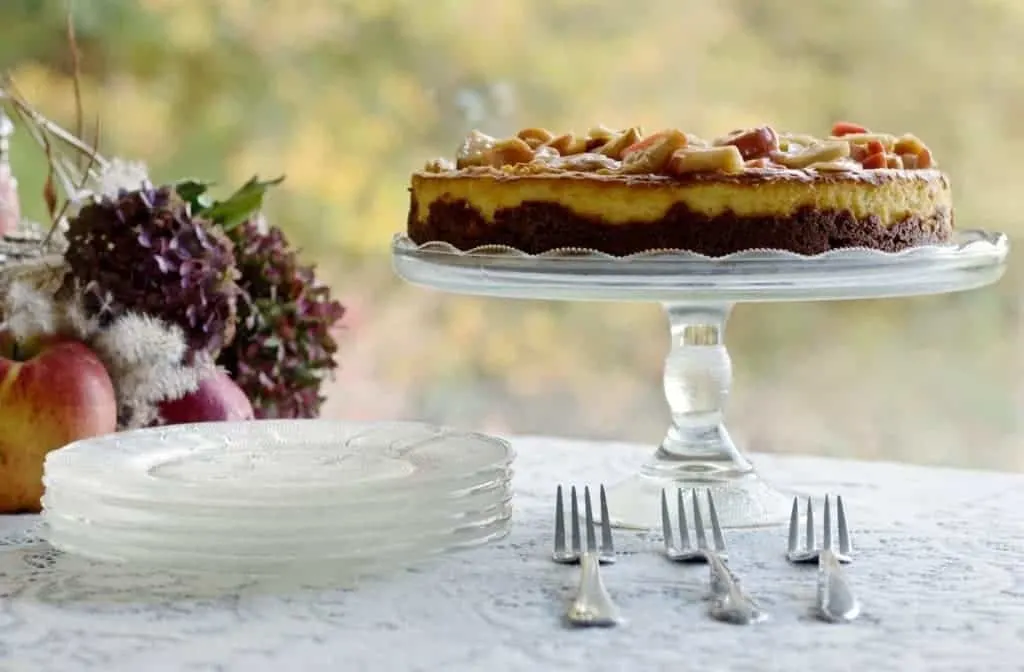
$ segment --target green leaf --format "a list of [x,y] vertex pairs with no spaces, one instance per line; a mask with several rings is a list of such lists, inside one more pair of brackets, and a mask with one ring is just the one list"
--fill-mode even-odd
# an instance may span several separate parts
[[278,185],[284,180],[284,176],[268,181],[261,181],[255,176],[227,199],[223,201],[217,201],[202,211],[201,215],[222,226],[225,231],[229,231],[245,221],[262,208],[264,196],[270,187]]
[[187,179],[177,182],[174,186],[176,193],[191,206],[191,212],[194,214],[200,213],[213,205],[213,200],[207,193],[212,183],[202,182],[197,180]]

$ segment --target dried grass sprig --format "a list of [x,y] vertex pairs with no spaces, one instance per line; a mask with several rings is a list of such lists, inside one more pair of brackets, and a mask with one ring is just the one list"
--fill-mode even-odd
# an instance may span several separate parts
[[[6,100],[24,127],[43,150],[47,159],[48,170],[43,189],[43,196],[51,222],[44,244],[48,244],[70,208],[81,200],[90,181],[97,182],[101,177],[101,172],[110,165],[110,161],[104,158],[97,149],[91,147],[39,113],[21,95],[9,75],[5,75],[0,83],[0,99]],[[64,154],[69,146],[79,160],[71,160]],[[64,198],[58,207],[57,187],[64,193]],[[99,139],[100,123],[97,117],[95,138]],[[84,165],[80,167],[78,162],[84,158]]]
[[[84,108],[82,92],[82,60],[74,25],[73,0],[69,0],[66,22],[66,32],[71,60],[75,110],[75,133],[70,133],[39,113],[19,91],[9,73],[4,73],[0,79],[0,99],[7,101],[14,113],[45,153],[48,166],[47,176],[43,186],[43,197],[52,223],[43,244],[49,244],[71,206],[81,200],[89,180],[99,181],[99,174],[110,164],[98,152],[100,127],[97,119],[92,147],[84,139]],[[58,207],[57,181],[65,197],[62,204]],[[66,156],[68,149],[74,158],[70,159]]]
[[66,18],[66,31],[71,59],[73,76],[73,87],[75,103],[75,136],[82,138],[84,131],[84,109],[82,97],[81,76],[81,53],[78,47],[74,22],[73,9],[74,4],[73,0],[69,0]]

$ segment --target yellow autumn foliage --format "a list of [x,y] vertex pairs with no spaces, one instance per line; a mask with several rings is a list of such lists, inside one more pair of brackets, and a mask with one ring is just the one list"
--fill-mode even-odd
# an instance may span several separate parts
[[[960,226],[1024,231],[1018,200],[1024,142],[1024,3],[1007,0],[920,3],[753,0],[633,0],[490,0],[144,0],[74,3],[84,60],[87,121],[101,116],[103,152],[144,159],[158,178],[204,177],[229,188],[254,174],[288,177],[269,205],[270,215],[308,252],[345,301],[360,307],[347,332],[348,350],[371,359],[345,367],[371,379],[342,377],[331,402],[332,413],[370,416],[394,410],[359,393],[372,387],[403,399],[402,414],[533,431],[561,431],[657,440],[666,420],[659,376],[668,336],[656,305],[573,305],[446,296],[401,284],[392,278],[387,245],[406,220],[408,173],[433,156],[451,155],[464,133],[475,127],[499,135],[534,125],[581,131],[595,125],[685,128],[706,135],[763,123],[820,133],[839,117],[924,138],[954,179]],[[913,448],[915,435],[924,434],[997,447],[1015,431],[1021,376],[1020,272],[1013,271],[998,289],[955,297],[823,305],[739,307],[729,328],[738,381],[732,408],[740,432],[769,449],[904,455],[920,461],[953,448]],[[0,4],[0,62],[43,111],[70,127],[74,111],[63,31],[63,1]],[[23,132],[13,148],[27,213],[42,219],[43,160]],[[820,436],[817,413],[859,426],[851,442]]]

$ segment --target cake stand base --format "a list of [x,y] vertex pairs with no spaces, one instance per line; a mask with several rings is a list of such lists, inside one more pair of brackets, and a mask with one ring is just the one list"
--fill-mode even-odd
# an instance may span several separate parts
[[[679,480],[637,475],[609,487],[609,516],[612,526],[623,529],[648,530],[661,529],[660,498],[663,490],[674,493],[676,489],[706,488],[711,491],[721,526],[725,528],[745,528],[778,525],[788,520],[793,494],[788,495],[774,489],[753,473],[727,481],[701,480]],[[702,510],[704,523],[710,530],[710,521],[706,510]],[[692,510],[686,514],[692,516]]]

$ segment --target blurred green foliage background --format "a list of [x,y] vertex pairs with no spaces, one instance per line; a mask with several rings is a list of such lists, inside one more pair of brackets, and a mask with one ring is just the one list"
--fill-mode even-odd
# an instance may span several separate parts
[[[958,225],[1023,232],[1020,182],[1024,135],[1024,4],[1013,0],[631,0],[432,0],[80,0],[75,7],[87,114],[102,118],[102,153],[147,161],[155,180],[192,176],[218,180],[225,190],[253,175],[288,177],[269,205],[269,216],[303,246],[350,310],[343,336],[342,371],[331,389],[326,415],[354,418],[424,418],[488,430],[659,441],[668,419],[660,379],[668,333],[657,305],[564,304],[455,297],[407,286],[392,276],[387,244],[406,219],[408,174],[432,156],[451,155],[463,135],[474,127],[499,136],[529,125],[580,131],[595,125],[681,128],[706,136],[765,122],[790,130],[823,133],[840,117],[892,132],[911,131],[924,138],[955,182]],[[959,295],[873,302],[739,306],[729,326],[736,378],[729,414],[735,434],[753,449],[1015,469],[1024,469],[1019,416],[1024,406],[1021,295],[1024,272],[1012,268],[998,287]],[[0,1],[0,64],[44,113],[69,127],[75,118],[63,0]],[[26,213],[42,220],[44,159],[25,133],[18,134],[13,160]]]

